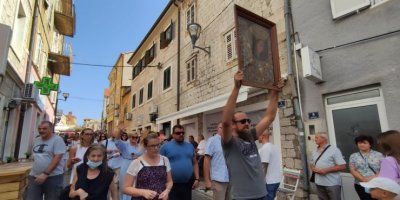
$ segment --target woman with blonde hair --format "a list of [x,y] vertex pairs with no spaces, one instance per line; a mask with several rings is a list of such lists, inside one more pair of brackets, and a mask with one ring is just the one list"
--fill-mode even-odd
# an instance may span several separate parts
[[[115,139],[115,144],[119,151],[121,155],[122,159],[121,168],[120,167],[119,184],[121,189],[124,185],[124,180],[126,172],[131,162],[139,157],[142,153],[139,148],[139,137],[137,133],[127,133],[128,137],[128,141],[123,141],[120,139],[122,134],[125,132],[121,127],[120,129],[116,131],[113,135],[116,140]],[[121,198],[119,199],[125,200],[129,200],[132,198],[129,196],[121,193]],[[121,190],[122,193],[122,189]]]
[[145,149],[145,153],[137,159],[132,162],[129,167],[125,179],[125,183],[123,189],[124,193],[132,196],[132,200],[157,199],[161,199],[166,200],[173,185],[172,177],[171,172],[171,167],[168,158],[160,155],[159,150],[160,150],[161,142],[159,139],[157,133],[151,132],[142,138],[143,144]]
[[378,141],[378,149],[386,156],[385,158],[381,160],[381,168],[379,173],[379,177],[384,177],[389,178],[395,181],[400,185],[400,132],[395,130],[391,130],[383,133],[379,135],[377,139]]
[[70,183],[71,183],[74,176],[75,170],[78,165],[80,165],[83,161],[84,155],[88,148],[93,144],[94,140],[94,132],[91,128],[86,128],[81,131],[80,136],[80,142],[76,145],[70,148],[69,152],[69,156],[67,162],[67,168],[70,169],[72,168],[71,178],[70,179]]

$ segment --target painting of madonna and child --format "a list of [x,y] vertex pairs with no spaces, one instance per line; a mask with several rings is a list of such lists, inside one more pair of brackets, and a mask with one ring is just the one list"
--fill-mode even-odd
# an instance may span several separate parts
[[280,77],[279,60],[276,29],[276,25],[272,22],[247,10],[236,5],[235,8],[235,21],[237,38],[236,42],[236,46],[238,50],[238,63],[239,67],[244,73],[243,85],[249,85],[247,86],[279,90],[276,86]]

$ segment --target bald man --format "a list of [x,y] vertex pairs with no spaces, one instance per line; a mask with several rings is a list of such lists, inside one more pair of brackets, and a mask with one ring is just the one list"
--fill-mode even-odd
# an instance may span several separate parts
[[346,169],[346,163],[343,157],[341,152],[338,148],[328,144],[328,134],[321,132],[316,134],[315,138],[315,142],[317,145],[317,149],[313,152],[310,167],[313,173],[315,173],[315,182],[317,189],[317,194],[320,200],[341,200],[341,178],[339,172]]

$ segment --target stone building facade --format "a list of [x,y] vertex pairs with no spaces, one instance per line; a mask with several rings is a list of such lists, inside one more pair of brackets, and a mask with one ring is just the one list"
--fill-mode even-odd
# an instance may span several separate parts
[[[233,75],[238,69],[238,63],[235,46],[234,6],[238,5],[275,23],[277,28],[277,35],[279,54],[279,59],[281,74],[287,74],[287,54],[285,32],[284,1],[277,1],[253,0],[251,4],[244,0],[213,1],[209,0],[185,0],[181,1],[170,1],[141,43],[136,49],[128,62],[133,66],[129,111],[133,117],[127,128],[130,131],[135,131],[139,133],[146,129],[155,131],[164,130],[168,134],[173,126],[179,123],[185,127],[186,137],[190,135],[196,136],[201,133],[207,138],[213,135],[216,131],[217,124],[221,120],[222,110],[233,87]],[[279,100],[286,103],[279,110],[276,119],[273,123],[273,136],[272,140],[281,150],[281,165],[289,168],[302,169],[298,132],[294,122],[294,113],[292,99],[292,83],[286,83]],[[243,86],[240,91],[238,99],[237,109],[246,112],[255,124],[264,116],[268,102],[267,95],[269,90]],[[202,28],[200,36],[196,44],[201,47],[210,47],[210,55],[198,49],[193,49],[187,28],[187,24],[192,22],[200,24]],[[303,183],[301,183],[296,195],[301,199],[307,198],[307,194],[303,189]]]

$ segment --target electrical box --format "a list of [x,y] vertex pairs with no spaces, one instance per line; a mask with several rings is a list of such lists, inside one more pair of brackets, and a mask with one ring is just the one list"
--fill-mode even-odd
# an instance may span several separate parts
[[320,58],[319,54],[315,52],[310,48],[307,46],[302,48],[301,49],[301,53],[303,72],[303,77],[317,83],[323,81]]

